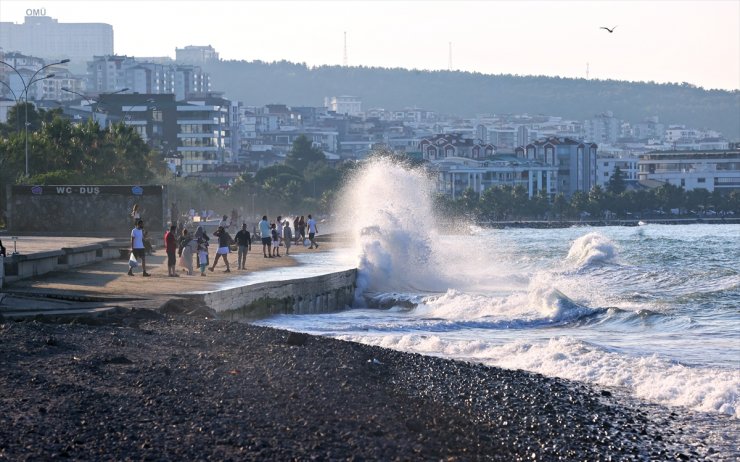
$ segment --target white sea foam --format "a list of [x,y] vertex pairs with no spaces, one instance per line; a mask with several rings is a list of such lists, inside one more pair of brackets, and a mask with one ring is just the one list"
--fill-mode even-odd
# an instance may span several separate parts
[[406,351],[470,360],[510,369],[520,369],[599,385],[626,389],[639,398],[671,406],[687,407],[698,411],[722,413],[740,418],[740,375],[737,371],[700,367],[689,367],[652,356],[635,358],[614,352],[605,351],[590,344],[566,337],[559,337],[543,343],[532,343],[522,340],[501,345],[478,340],[454,340],[435,335],[407,335],[378,336],[344,335],[340,338]]
[[616,245],[610,240],[604,236],[598,233],[592,232],[581,237],[575,240],[571,246],[566,261],[572,262],[576,267],[581,268],[600,263],[608,263],[613,261],[617,254]]

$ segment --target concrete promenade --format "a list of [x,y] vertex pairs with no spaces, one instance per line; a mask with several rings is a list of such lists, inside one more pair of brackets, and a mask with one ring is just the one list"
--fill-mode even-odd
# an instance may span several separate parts
[[[10,257],[13,247],[2,238],[10,259],[19,257],[30,260],[39,256],[50,256],[57,266],[42,274],[20,277],[7,276],[0,294],[0,315],[10,319],[41,315],[69,315],[92,314],[118,308],[142,308],[157,309],[173,301],[188,307],[207,307],[230,318],[262,316],[278,312],[324,312],[339,309],[350,303],[354,286],[354,271],[342,271],[339,275],[313,276],[304,279],[299,277],[293,281],[275,281],[249,285],[239,282],[251,273],[299,265],[294,258],[285,256],[285,248],[281,247],[281,258],[264,258],[261,244],[254,244],[247,257],[246,271],[236,270],[236,252],[229,254],[231,273],[224,273],[225,265],[220,261],[214,272],[207,271],[207,277],[201,277],[198,270],[191,276],[178,270],[179,277],[168,277],[164,249],[157,249],[154,255],[146,256],[147,270],[152,276],[143,279],[140,267],[136,268],[134,277],[127,276],[128,260],[120,258],[119,248],[127,246],[127,242],[104,239],[32,236],[26,237],[21,236],[17,242],[18,257]],[[64,250],[91,249],[98,257],[77,265],[59,264],[64,258]],[[291,246],[291,255],[324,252],[331,249],[334,244],[324,239],[319,249],[310,250],[302,246]],[[100,250],[105,247],[109,249],[104,256]],[[211,263],[214,258],[215,249],[211,249]]]

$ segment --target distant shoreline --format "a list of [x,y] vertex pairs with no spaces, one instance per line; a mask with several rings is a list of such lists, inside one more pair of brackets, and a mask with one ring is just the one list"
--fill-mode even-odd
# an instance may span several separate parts
[[488,221],[476,223],[480,226],[499,229],[510,228],[537,228],[541,229],[558,228],[565,228],[581,226],[619,226],[632,227],[641,226],[641,224],[680,225],[695,224],[740,224],[740,218],[735,217],[731,218],[696,218],[646,219],[642,220],[634,219],[589,220],[527,220],[505,221]]

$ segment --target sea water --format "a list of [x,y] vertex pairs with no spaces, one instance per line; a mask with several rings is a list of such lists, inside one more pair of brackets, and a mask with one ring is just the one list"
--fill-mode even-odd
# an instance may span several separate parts
[[451,227],[448,219],[437,215],[429,198],[434,184],[422,173],[380,160],[359,171],[336,213],[347,223],[352,240],[351,248],[300,256],[304,263],[326,269],[358,267],[358,288],[353,309],[333,314],[271,317],[261,324],[407,351],[536,372],[617,389],[651,402],[740,418],[740,225],[648,225],[637,227],[574,227],[558,229],[486,229],[461,219]]

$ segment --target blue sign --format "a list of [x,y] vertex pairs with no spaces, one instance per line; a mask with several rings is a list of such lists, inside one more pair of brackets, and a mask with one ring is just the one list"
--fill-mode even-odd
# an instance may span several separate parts
[[140,186],[133,186],[131,190],[134,195],[143,195],[144,189]]
[[41,186],[33,186],[31,189],[32,194],[37,195],[41,195],[43,192],[43,187]]

